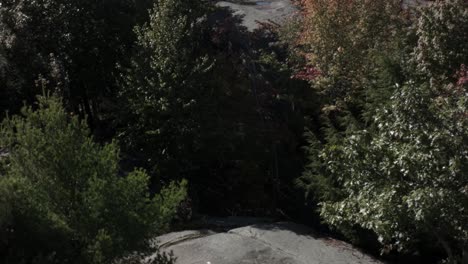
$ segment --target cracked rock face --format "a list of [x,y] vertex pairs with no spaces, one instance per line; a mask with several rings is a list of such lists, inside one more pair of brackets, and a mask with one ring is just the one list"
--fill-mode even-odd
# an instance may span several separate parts
[[177,264],[306,264],[383,264],[346,243],[333,239],[314,236],[312,230],[300,225],[289,223],[279,223],[277,224],[262,224],[233,229],[225,233],[217,233],[210,231],[186,231],[167,234],[158,238],[158,242],[162,249],[167,252],[172,251],[177,258]]
[[271,21],[276,23],[280,23],[295,13],[296,9],[290,0],[265,0],[261,1],[249,0],[230,0],[228,1],[220,1],[216,4],[221,7],[225,7],[232,10],[235,14],[242,17],[243,24],[248,30],[252,31],[259,27],[258,22],[266,22]]

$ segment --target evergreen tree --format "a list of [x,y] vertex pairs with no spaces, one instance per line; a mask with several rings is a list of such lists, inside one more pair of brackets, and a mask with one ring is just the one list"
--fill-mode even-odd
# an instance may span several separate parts
[[165,230],[178,205],[185,196],[185,181],[179,186],[173,183],[154,196],[150,196],[148,188],[148,176],[143,170],[136,170],[124,176],[119,176],[119,151],[116,144],[112,143],[101,146],[93,142],[86,124],[64,110],[60,99],[53,97],[38,97],[37,111],[30,107],[23,108],[22,115],[5,119],[0,128],[0,147],[2,151],[0,171],[0,258],[2,263],[110,263],[118,258],[124,257],[136,250],[145,250],[149,248],[149,239]]

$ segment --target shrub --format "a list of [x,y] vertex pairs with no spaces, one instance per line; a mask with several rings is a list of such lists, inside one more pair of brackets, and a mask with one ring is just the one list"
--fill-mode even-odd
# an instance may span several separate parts
[[391,106],[381,110],[374,118],[376,128],[353,133],[344,139],[341,146],[325,150],[321,155],[326,157],[328,177],[336,180],[342,191],[341,196],[335,200],[326,200],[321,203],[321,214],[327,222],[336,227],[356,225],[374,231],[379,237],[379,241],[390,249],[407,250],[424,235],[438,241],[447,254],[451,262],[455,263],[465,250],[468,239],[467,189],[468,183],[468,120],[467,87],[448,85],[436,93],[431,91],[428,85],[418,85],[410,83],[397,90],[392,98]]

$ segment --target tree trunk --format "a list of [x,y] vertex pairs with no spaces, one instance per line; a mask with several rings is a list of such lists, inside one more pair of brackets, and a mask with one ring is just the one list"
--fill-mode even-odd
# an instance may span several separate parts
[[91,103],[88,98],[86,91],[83,91],[82,97],[83,103],[84,108],[87,121],[88,125],[92,132],[93,130],[94,132],[94,114],[91,107]]
[[[457,264],[457,262],[452,250],[449,244],[445,238],[437,231],[432,232],[434,233],[438,241],[442,246],[447,254],[448,258],[448,263],[451,264]],[[463,264],[465,264],[464,262]]]

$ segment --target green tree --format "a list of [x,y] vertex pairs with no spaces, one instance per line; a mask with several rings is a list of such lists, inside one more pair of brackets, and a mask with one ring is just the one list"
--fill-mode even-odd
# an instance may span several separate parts
[[130,67],[123,69],[121,95],[124,110],[120,118],[125,125],[121,135],[125,142],[135,153],[140,152],[147,154],[146,164],[158,172],[169,173],[177,175],[194,166],[191,161],[194,155],[199,148],[199,137],[200,121],[202,114],[200,108],[204,105],[203,100],[209,100],[209,91],[206,80],[213,63],[203,51],[201,39],[203,35],[204,17],[209,6],[208,1],[172,0],[156,0],[151,11],[149,22],[135,28],[137,39],[134,55]]
[[22,115],[4,119],[0,129],[0,149],[5,150],[8,154],[0,156],[0,238],[1,261],[7,263],[109,263],[118,258],[126,256],[136,250],[144,250],[149,248],[149,239],[165,230],[178,205],[185,196],[185,182],[170,185],[158,194],[151,196],[148,189],[148,176],[143,170],[136,170],[125,175],[118,172],[119,152],[115,142],[101,146],[93,142],[86,124],[63,109],[61,100],[56,96],[46,97],[40,96],[38,100],[37,111],[30,107],[23,108]]
[[[467,93],[466,68],[461,64],[466,63],[466,49],[462,43],[466,43],[466,4],[462,1],[438,1],[423,8],[420,13],[416,13],[414,32],[409,32],[407,43],[412,43],[412,38],[416,36],[412,52],[390,59],[402,58],[398,65],[405,71],[405,78],[393,85],[383,85],[384,92],[392,94],[386,102],[371,102],[375,107],[365,108],[368,124],[362,127],[348,127],[321,141],[314,135],[310,135],[308,151],[310,161],[299,181],[319,203],[321,215],[326,222],[346,234],[350,234],[358,228],[369,230],[376,234],[385,252],[393,250],[408,251],[423,247],[444,249],[450,263],[465,263],[468,259],[468,207],[467,187],[468,183],[468,144]],[[379,85],[370,83],[370,88]],[[438,241],[431,244],[427,241]]]
[[318,199],[338,195],[340,188],[332,188],[334,179],[326,177],[311,179],[308,174],[326,169],[323,158],[317,158],[324,149],[333,148],[341,144],[341,138],[347,136],[348,131],[358,130],[368,127],[372,122],[372,118],[381,107],[387,104],[394,89],[394,84],[403,82],[407,78],[406,74],[407,62],[413,46],[407,18],[401,7],[401,1],[381,1],[353,0],[349,1],[305,0],[303,4],[303,25],[293,43],[295,53],[303,56],[306,70],[299,71],[294,77],[310,81],[311,87],[320,93],[320,113],[312,128],[313,133],[307,133],[308,144],[307,152],[312,158],[299,182],[300,186],[315,190],[311,193]]
[[358,131],[371,125],[376,111],[388,103],[394,88],[394,84],[403,82],[406,78],[406,64],[412,50],[414,39],[407,37],[411,35],[400,1],[372,1],[360,0],[344,1],[304,0],[303,4],[304,10],[302,27],[299,32],[299,37],[293,38],[295,53],[304,56],[307,71],[297,73],[295,77],[308,80],[313,88],[320,92],[320,113],[311,130],[306,133],[307,143],[306,152],[310,160],[298,184],[306,189],[316,201],[327,200],[340,195],[341,189],[337,187],[335,178],[323,173],[327,168],[327,162],[332,158],[323,153],[340,146],[350,131]]
[[391,106],[383,109],[374,117],[375,128],[351,133],[337,146],[327,148],[320,154],[326,162],[325,179],[332,179],[341,192],[332,199],[324,199],[321,204],[321,214],[328,223],[339,228],[346,228],[354,225],[374,231],[379,237],[379,241],[389,249],[408,250],[419,239],[426,236],[438,241],[447,254],[451,263],[461,263],[461,256],[467,257],[468,230],[466,224],[468,220],[468,198],[467,194],[468,180],[468,121],[467,86],[447,85],[435,93],[429,89],[429,85],[418,85],[409,83],[396,91],[391,100]]
[[[405,21],[401,7],[401,1],[384,1],[380,0],[376,1],[356,0],[347,1],[331,0],[302,0],[303,15],[299,37],[295,39],[296,49],[305,59],[306,67],[315,69],[301,74],[312,83],[312,87],[322,92],[324,103],[351,111],[361,110],[364,104],[362,99],[370,89],[369,84],[380,81],[377,75],[378,71],[389,64],[394,64],[399,61],[398,55],[402,48],[401,37],[405,32]],[[371,89],[376,89],[375,85]]]

